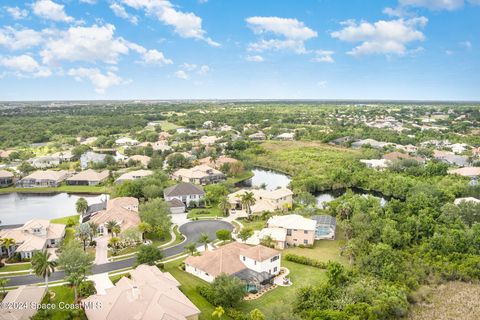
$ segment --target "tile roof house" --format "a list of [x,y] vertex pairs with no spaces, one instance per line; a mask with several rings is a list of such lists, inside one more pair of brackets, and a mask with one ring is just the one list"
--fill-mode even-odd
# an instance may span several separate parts
[[47,170],[45,171],[36,171],[25,177],[17,182],[16,185],[19,187],[29,188],[32,187],[55,187],[59,186],[61,182],[70,177],[72,173],[68,171],[59,171]]
[[171,199],[173,200],[166,201],[167,204],[170,210],[170,213],[173,214],[180,214],[185,213],[186,209],[186,205],[180,200],[176,198]]
[[170,176],[174,180],[193,183],[195,184],[204,185],[218,182],[222,181],[226,179],[226,175],[220,171],[217,170],[206,165],[199,165],[192,168],[188,169],[183,168],[176,171]]
[[261,244],[262,240],[266,238],[266,237],[270,237],[274,242],[274,247],[277,249],[286,249],[286,244],[287,230],[283,228],[264,228],[260,230],[255,230],[253,235],[248,239],[247,239],[245,243],[251,245],[256,245]]
[[130,146],[137,145],[139,142],[137,140],[129,138],[130,137],[122,137],[115,140],[115,144],[117,145],[124,146]]
[[155,266],[140,265],[135,269],[130,271],[131,279],[123,277],[117,282],[115,286],[107,289],[104,295],[96,294],[87,298],[83,301],[86,305],[90,303],[94,305],[98,303],[103,307],[97,308],[85,308],[86,317],[90,320],[108,320],[127,319],[150,320],[164,319],[165,320],[197,320],[201,311],[179,290],[180,284],[170,273],[161,271]]
[[241,196],[247,192],[252,192],[255,199],[255,203],[250,208],[253,214],[258,214],[264,212],[272,212],[276,210],[281,210],[286,208],[284,207],[291,207],[293,203],[293,192],[286,188],[280,188],[272,191],[260,189],[242,189],[228,195],[228,199],[231,205],[231,212],[243,211],[247,210],[245,209],[241,202]]
[[380,170],[382,170],[388,167],[388,161],[385,159],[361,159],[360,162],[366,165],[366,167],[375,169]]
[[137,171],[133,171],[127,172],[121,175],[115,182],[117,183],[121,183],[128,180],[136,180],[140,179],[153,175],[153,171],[149,170],[135,170]]
[[259,132],[252,134],[248,136],[249,139],[254,140],[266,140],[266,135],[262,132]]
[[283,133],[281,134],[276,136],[275,139],[280,140],[286,141],[290,141],[294,140],[295,134],[293,133]]
[[34,168],[41,169],[50,168],[58,166],[61,162],[61,161],[60,157],[52,156],[41,156],[43,157],[38,157],[30,159],[28,161]]
[[205,165],[207,165],[218,170],[225,164],[230,164],[238,162],[236,159],[222,155],[215,160],[211,160],[213,159],[210,157],[203,158],[198,160],[200,164]]
[[457,155],[452,152],[440,150],[434,150],[434,152],[433,157],[438,160],[447,164],[452,165],[463,167],[467,166],[469,164],[469,160],[467,156]]
[[352,143],[351,146],[352,148],[356,149],[360,148],[364,146],[371,146],[372,148],[381,149],[387,146],[392,145],[392,143],[382,142],[372,139],[363,139],[365,140],[360,140]]
[[176,199],[181,201],[184,205],[188,206],[192,201],[197,203],[205,196],[205,192],[201,186],[189,183],[182,182],[170,187],[164,189],[164,197],[165,201],[170,201]]
[[[9,291],[3,299],[1,303],[5,306],[29,306],[32,304],[40,304],[46,292],[46,288],[38,286],[21,286],[17,288]],[[29,307],[24,308],[20,307],[14,307],[10,308],[4,307],[0,309],[0,320],[28,320],[32,318],[37,311],[37,309]]]
[[132,160],[140,163],[143,167],[147,167],[151,159],[149,156],[141,155],[134,155],[129,158],[129,160]]
[[131,197],[121,197],[108,200],[105,209],[91,214],[89,221],[96,223],[99,226],[97,230],[101,233],[105,233],[108,231],[105,226],[107,222],[112,220],[117,222],[120,227],[122,232],[130,228],[138,226],[141,221],[138,212],[138,206],[139,204],[138,199]]
[[144,142],[139,144],[138,146],[141,147],[150,147],[155,151],[168,151],[172,149],[168,144],[169,143],[165,140],[159,140],[161,141],[153,142]]
[[66,184],[71,185],[85,185],[92,186],[97,185],[106,181],[109,176],[109,171],[105,170],[101,172],[98,172],[92,169],[89,169],[78,173],[73,176],[66,179]]
[[[11,238],[15,240],[15,244],[11,246],[10,253],[19,252],[22,258],[32,258],[34,251],[35,251],[57,246],[63,238],[65,234],[65,225],[52,223],[48,220],[40,219],[34,219],[27,222],[22,226],[17,228],[0,230],[0,238]],[[1,248],[2,254],[8,254],[8,250],[3,245]]]
[[10,185],[14,183],[14,174],[9,171],[4,170],[0,170],[0,187],[5,187]]
[[463,167],[465,168],[453,169],[448,170],[448,173],[451,174],[455,174],[467,177],[475,178],[480,176],[480,167]]
[[205,251],[199,256],[189,256],[185,261],[186,271],[208,282],[212,282],[217,277],[222,274],[226,274],[232,276],[236,276],[248,283],[257,281],[262,284],[271,280],[280,270],[281,253],[277,250],[260,245],[252,246],[237,242],[233,242],[209,251]]
[[317,222],[314,220],[306,218],[300,215],[294,214],[289,214],[291,215],[275,216],[268,219],[267,224],[268,228],[279,228],[286,229],[286,234],[285,243],[290,246],[303,245],[313,245],[315,240],[315,234]]
[[220,140],[220,138],[215,136],[203,136],[199,139],[200,143],[201,144],[207,146],[212,145],[216,143],[216,141]]

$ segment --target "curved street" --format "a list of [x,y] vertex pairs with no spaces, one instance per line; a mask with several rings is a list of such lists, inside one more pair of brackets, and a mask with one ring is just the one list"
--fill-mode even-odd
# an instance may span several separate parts
[[[179,254],[185,251],[184,246],[192,241],[197,242],[202,233],[207,233],[211,239],[216,239],[216,231],[222,229],[233,230],[233,226],[228,222],[216,220],[201,220],[197,221],[189,222],[180,226],[179,230],[186,238],[186,240],[179,244],[163,249],[162,252],[164,259]],[[136,258],[134,255],[134,257],[121,260],[93,266],[91,270],[91,274],[95,274],[104,273],[131,267],[135,264]],[[8,286],[17,286],[41,283],[43,279],[34,275],[25,275],[21,276],[10,277],[9,280]],[[50,282],[62,280],[65,276],[64,271],[56,271],[49,278]]]

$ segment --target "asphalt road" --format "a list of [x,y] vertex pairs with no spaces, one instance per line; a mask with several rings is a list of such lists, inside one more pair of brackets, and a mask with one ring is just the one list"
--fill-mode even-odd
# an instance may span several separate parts
[[[216,239],[216,230],[225,229],[233,230],[233,226],[229,223],[224,221],[210,220],[200,220],[187,223],[181,226],[179,230],[186,238],[186,240],[179,244],[162,250],[163,256],[166,258],[179,254],[185,251],[184,246],[193,241],[197,242],[202,232],[203,233],[207,233],[211,239]],[[93,266],[91,271],[92,274],[96,274],[108,272],[130,267],[135,263],[136,259],[135,257]],[[34,284],[43,282],[45,279],[32,275],[19,276],[11,277],[8,286],[16,286]],[[57,281],[64,279],[65,275],[63,271],[55,271],[49,278],[49,282]]]

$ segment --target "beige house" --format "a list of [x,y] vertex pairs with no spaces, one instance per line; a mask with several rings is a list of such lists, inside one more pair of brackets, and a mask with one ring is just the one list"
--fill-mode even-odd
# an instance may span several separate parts
[[205,165],[207,165],[218,170],[219,169],[225,164],[230,164],[238,162],[236,159],[228,157],[224,155],[221,155],[218,159],[214,160],[210,157],[203,158],[198,160],[200,164]]
[[4,170],[0,170],[0,187],[5,187],[10,185],[13,184],[14,180],[14,174],[9,171]]
[[172,149],[168,144],[169,143],[165,140],[159,140],[161,141],[153,142],[144,142],[139,144],[138,146],[143,147],[150,147],[155,151],[168,151]]
[[214,136],[202,136],[199,140],[201,145],[209,146],[215,144],[221,138]]
[[272,191],[261,189],[242,189],[233,193],[228,195],[228,199],[231,205],[231,213],[236,213],[239,211],[246,211],[241,201],[241,196],[248,192],[252,192],[256,202],[250,207],[253,214],[258,214],[264,212],[272,212],[278,210],[282,210],[286,208],[290,208],[293,204],[293,192],[287,188],[280,188]]
[[117,183],[121,183],[128,180],[136,180],[140,179],[153,175],[153,171],[149,170],[138,170],[134,171],[132,171],[122,174],[115,182]]
[[134,155],[129,158],[129,160],[132,160],[140,163],[143,167],[147,167],[151,159],[150,157],[142,155]]
[[214,183],[222,181],[226,179],[226,175],[220,171],[213,168],[207,165],[199,165],[192,168],[188,169],[183,168],[176,171],[170,176],[174,180],[202,185]]
[[286,245],[287,229],[281,228],[264,228],[261,230],[255,230],[253,235],[248,239],[247,238],[246,243],[252,245],[256,245],[261,244],[263,239],[270,237],[274,242],[274,247],[281,250],[285,249]]
[[[113,288],[106,289],[106,294],[102,295],[98,294],[86,298],[83,302],[86,306],[91,305],[91,308],[85,308],[86,317],[90,320],[114,320],[121,319],[156,320],[160,319],[171,320],[197,320],[201,311],[179,290],[180,284],[168,271],[164,273],[155,266],[140,265],[135,269],[130,271],[131,279],[123,276]],[[99,304],[101,307],[92,307]]]
[[448,173],[451,174],[455,174],[467,177],[475,178],[480,176],[480,167],[463,167],[465,168],[453,169],[448,170]]
[[0,231],[0,238],[12,238],[15,242],[8,250],[4,245],[0,248],[2,255],[7,255],[9,251],[11,254],[17,252],[21,255],[22,259],[27,259],[32,258],[34,252],[57,246],[63,238],[65,234],[65,225],[52,223],[48,220],[40,219],[33,219],[24,224],[22,227],[11,229],[4,229]]
[[263,284],[269,283],[280,271],[281,253],[274,249],[259,245],[253,246],[237,242],[233,242],[209,251],[205,251],[199,256],[189,256],[185,261],[185,271],[194,275],[208,282],[212,282],[217,277],[222,274],[226,274],[231,276],[235,276],[248,283]]
[[46,292],[46,288],[38,286],[21,286],[8,292],[2,302],[2,307],[0,307],[0,320],[28,320],[38,311],[34,308],[28,307],[25,308],[17,307],[10,308],[6,306],[28,306],[32,304],[40,304]]
[[66,179],[66,184],[71,185],[85,185],[92,186],[100,184],[106,181],[109,176],[109,171],[107,170],[101,171],[103,172],[98,172],[92,169],[89,169],[78,173],[71,177]]
[[120,227],[122,232],[132,227],[138,226],[141,221],[138,212],[138,206],[139,204],[138,199],[131,197],[121,197],[108,200],[105,210],[102,210],[91,214],[89,221],[96,223],[99,226],[97,230],[101,233],[107,233],[108,231],[105,225],[108,221],[116,221]]
[[25,177],[17,182],[17,186],[26,188],[35,187],[55,187],[59,186],[61,182],[70,177],[72,173],[68,171],[60,171],[47,170],[43,171],[36,171]]
[[274,216],[270,218],[267,222],[268,228],[280,228],[286,230],[285,244],[290,246],[305,245],[313,245],[315,240],[315,235],[317,223],[315,220],[305,218],[300,215],[293,214],[289,215],[279,216]]

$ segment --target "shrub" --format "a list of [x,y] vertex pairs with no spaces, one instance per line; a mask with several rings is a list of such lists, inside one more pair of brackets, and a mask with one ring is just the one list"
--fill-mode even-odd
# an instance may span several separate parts
[[79,292],[81,297],[85,298],[90,296],[96,294],[96,290],[93,281],[85,281],[81,283],[79,287]]
[[211,286],[197,286],[197,288],[196,289],[199,294],[206,299],[209,303],[213,304],[214,298],[214,294],[212,289]]
[[96,247],[96,243],[97,244],[95,240],[91,240],[93,241],[90,241],[89,246],[92,247]]
[[249,318],[247,315],[236,309],[230,308],[229,308],[225,310],[225,314],[233,320],[249,320]]
[[326,269],[327,267],[327,263],[313,259],[303,256],[296,255],[294,254],[286,254],[285,256],[285,260],[297,263],[314,267],[322,269]]

